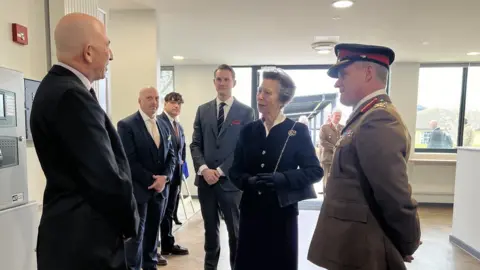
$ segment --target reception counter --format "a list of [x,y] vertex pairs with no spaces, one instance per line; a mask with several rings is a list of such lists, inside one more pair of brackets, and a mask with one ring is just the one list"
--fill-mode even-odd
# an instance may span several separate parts
[[452,232],[450,236],[450,241],[466,251],[478,259],[480,259],[480,170],[480,148],[463,147],[459,147],[457,153],[457,158],[455,182]]

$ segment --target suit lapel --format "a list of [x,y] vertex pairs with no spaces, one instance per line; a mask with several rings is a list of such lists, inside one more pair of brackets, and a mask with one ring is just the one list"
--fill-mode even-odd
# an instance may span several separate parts
[[[174,128],[171,123],[169,118],[168,117],[165,112],[161,114],[162,119],[167,123],[172,136],[172,140],[174,144],[175,148],[176,149],[178,150],[179,139],[176,135],[175,129]],[[177,127],[178,129],[178,125],[177,123]],[[180,133],[179,134],[180,136]]]
[[140,113],[141,112],[137,112],[136,118],[136,122],[139,129],[143,133],[145,138],[145,142],[149,145],[149,148],[154,158],[157,153],[158,149],[157,149],[154,141],[152,137],[148,131],[145,125],[145,122],[142,117]]
[[210,118],[213,120],[211,124],[213,133],[214,133],[216,139],[218,137],[218,133],[217,120],[217,108],[216,99],[210,102],[209,113],[210,114],[214,117]]
[[[168,152],[169,148],[168,146],[171,139],[171,136],[162,124],[162,123],[157,117],[156,119],[157,124],[159,131],[159,133],[161,137],[161,143],[163,147],[163,155],[165,158]],[[158,150],[157,148],[157,152],[158,154]]]

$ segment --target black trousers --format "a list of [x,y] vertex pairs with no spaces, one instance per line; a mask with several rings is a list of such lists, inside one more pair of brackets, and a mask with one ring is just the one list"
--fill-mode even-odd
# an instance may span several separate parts
[[149,199],[147,202],[137,204],[140,220],[138,234],[137,238],[132,238],[125,242],[125,246],[127,265],[129,270],[149,270],[157,269],[158,256],[157,251],[159,227],[161,221],[164,215],[169,191],[169,187],[167,184],[162,194],[158,194]]
[[179,195],[181,187],[181,179],[175,179],[175,181],[172,181],[170,185],[165,214],[160,226],[161,236],[161,249],[164,251],[172,249],[175,243],[175,239],[173,233],[173,225],[174,213],[175,209],[178,204]]
[[219,212],[219,207],[223,213],[228,233],[229,240],[230,258],[231,269],[233,269],[235,261],[239,228],[239,223],[240,213],[239,208],[240,200],[242,195],[241,191],[224,191],[220,185],[216,184],[211,186],[199,186],[198,191],[199,200],[201,207],[201,211],[204,222],[205,236],[205,241],[204,248],[206,252],[204,270],[216,270],[220,254],[220,249],[219,227],[220,223]]

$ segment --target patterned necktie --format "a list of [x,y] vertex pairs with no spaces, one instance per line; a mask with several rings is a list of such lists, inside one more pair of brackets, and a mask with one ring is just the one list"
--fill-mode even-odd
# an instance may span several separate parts
[[158,130],[155,119],[149,119],[149,121],[151,125],[152,137],[154,141],[158,149],[160,145],[160,136],[158,132]]
[[93,88],[92,87],[89,91],[93,98],[98,102],[96,95],[96,94]]
[[176,137],[178,138],[179,136],[179,132],[177,124],[175,120],[173,121],[173,125]]
[[224,122],[224,106],[227,104],[223,102],[221,102],[219,107],[219,111],[217,121],[217,126],[219,133],[221,129]]

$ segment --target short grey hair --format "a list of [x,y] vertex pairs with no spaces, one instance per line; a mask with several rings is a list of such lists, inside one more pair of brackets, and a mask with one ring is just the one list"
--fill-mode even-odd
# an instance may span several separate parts
[[358,62],[362,68],[367,68],[365,67],[371,66],[374,68],[376,75],[376,79],[382,83],[386,85],[388,80],[389,75],[389,71],[386,67],[376,63],[372,62],[362,61],[363,62]]
[[288,104],[293,98],[295,94],[296,89],[296,85],[292,79],[283,69],[279,68],[269,68],[264,70],[262,76],[264,80],[267,79],[274,80],[278,81],[280,86],[279,95],[279,101],[284,105]]

